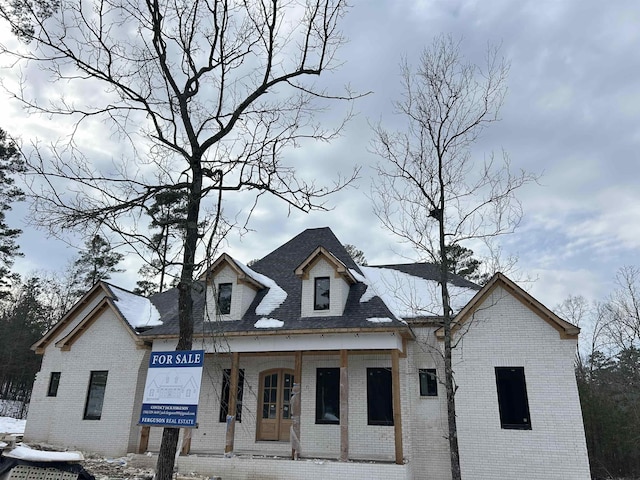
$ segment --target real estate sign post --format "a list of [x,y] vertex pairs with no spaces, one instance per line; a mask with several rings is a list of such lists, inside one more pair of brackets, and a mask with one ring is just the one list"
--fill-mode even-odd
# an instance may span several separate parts
[[151,353],[144,393],[139,425],[186,428],[197,426],[197,411],[201,382],[204,354],[204,350],[190,350],[188,351],[155,351]]

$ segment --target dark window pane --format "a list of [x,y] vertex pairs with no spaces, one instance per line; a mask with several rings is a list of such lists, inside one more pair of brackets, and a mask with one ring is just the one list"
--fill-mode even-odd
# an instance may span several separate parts
[[391,372],[390,368],[367,368],[367,399],[368,425],[393,425],[392,383]]
[[316,424],[339,424],[340,412],[340,403],[339,399],[340,391],[340,368],[317,368],[316,396]]
[[329,277],[319,277],[315,278],[314,289],[314,310],[325,310],[329,309],[330,303],[330,281]]
[[92,371],[91,373],[85,408],[83,419],[94,420],[100,420],[106,387],[108,371]]
[[501,425],[503,429],[531,429],[531,425],[528,401],[524,371],[524,367],[495,367],[497,390]]
[[218,310],[220,314],[229,314],[231,309],[232,285],[231,283],[222,283],[218,285]]
[[436,369],[419,369],[420,389],[420,396],[437,396],[437,380]]
[[56,397],[57,395],[58,388],[61,374],[61,372],[51,372],[50,381],[47,393],[47,396],[52,397]]
[[[230,391],[230,380],[231,370],[226,368],[223,372],[223,378],[221,402],[219,417],[219,422],[226,422],[226,418],[228,413],[228,407]],[[240,423],[242,418],[242,403],[244,383],[244,369],[239,369],[238,389],[236,403],[236,421]]]

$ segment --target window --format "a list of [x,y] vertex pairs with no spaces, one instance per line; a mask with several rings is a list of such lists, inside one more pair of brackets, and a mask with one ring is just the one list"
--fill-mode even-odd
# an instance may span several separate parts
[[520,429],[527,430],[531,429],[528,400],[524,372],[524,367],[495,367],[497,390],[501,425],[503,429]]
[[330,277],[318,277],[314,279],[314,310],[328,310],[330,307]]
[[232,283],[222,283],[218,285],[218,297],[217,301],[218,307],[218,312],[221,314],[229,314],[231,310]]
[[339,424],[340,414],[340,368],[317,368],[316,395],[316,424]]
[[90,420],[100,420],[101,416],[107,380],[108,371],[92,371],[91,373],[85,408],[83,419]]
[[420,391],[420,396],[437,396],[437,386],[438,388],[436,369],[419,369]]
[[391,370],[388,368],[367,368],[367,403],[368,425],[393,425],[392,384]]
[[[225,369],[223,373],[223,377],[221,403],[219,417],[219,422],[226,422],[226,418],[228,414],[228,408],[230,392],[230,383],[231,369]],[[241,423],[242,409],[242,404],[244,381],[244,369],[239,369],[238,389],[236,401],[236,421]]]
[[48,389],[47,394],[47,396],[52,397],[56,397],[57,395],[58,388],[61,374],[61,372],[51,372],[50,380]]

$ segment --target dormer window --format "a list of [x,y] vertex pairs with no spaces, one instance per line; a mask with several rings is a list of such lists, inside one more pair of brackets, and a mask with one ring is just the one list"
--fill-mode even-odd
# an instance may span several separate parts
[[315,284],[314,291],[315,292],[314,299],[314,310],[328,310],[330,307],[330,277],[316,277],[314,280]]
[[230,314],[231,308],[232,287],[232,283],[220,283],[218,286],[218,299],[217,297],[218,312],[223,315]]

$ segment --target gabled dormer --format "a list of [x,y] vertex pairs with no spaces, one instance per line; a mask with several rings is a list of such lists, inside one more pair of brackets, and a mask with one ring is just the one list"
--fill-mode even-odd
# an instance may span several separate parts
[[345,264],[321,245],[296,268],[295,273],[302,281],[301,308],[301,317],[342,316],[351,285],[357,281]]
[[242,318],[253,301],[258,290],[266,287],[250,275],[247,267],[226,254],[222,254],[213,264],[205,275],[201,279],[207,281],[207,296],[205,316],[205,321],[225,320],[238,320]]

